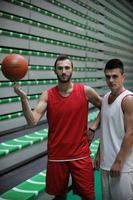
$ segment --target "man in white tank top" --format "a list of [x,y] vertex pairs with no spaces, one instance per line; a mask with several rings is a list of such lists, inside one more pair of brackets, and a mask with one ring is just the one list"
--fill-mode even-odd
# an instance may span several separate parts
[[92,125],[92,129],[96,129],[101,124],[101,128],[100,145],[94,163],[94,168],[101,168],[102,182],[102,186],[103,200],[133,200],[133,93],[125,89],[123,85],[125,79],[123,63],[118,59],[113,59],[108,61],[105,67],[104,71],[106,79],[107,84],[111,90],[103,97],[101,112],[95,123]]

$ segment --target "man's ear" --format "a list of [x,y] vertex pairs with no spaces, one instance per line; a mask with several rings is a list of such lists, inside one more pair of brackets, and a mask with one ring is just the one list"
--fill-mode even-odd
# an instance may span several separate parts
[[123,75],[123,78],[125,81],[126,77],[125,72]]

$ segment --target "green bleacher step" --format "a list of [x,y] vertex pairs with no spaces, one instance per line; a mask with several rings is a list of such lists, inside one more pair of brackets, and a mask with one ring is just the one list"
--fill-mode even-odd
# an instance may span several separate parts
[[[0,200],[32,200],[38,196],[40,194],[38,193],[44,192],[46,184],[45,180],[46,176],[46,170],[42,171],[44,172],[41,172],[34,176],[22,183],[17,186],[6,192],[0,196]],[[90,146],[91,152],[92,152],[91,154],[92,160],[95,156],[98,148],[99,143],[99,139],[95,139]]]
[[44,129],[40,131],[37,131],[31,134],[27,134],[23,136],[17,138],[4,142],[0,143],[0,157],[8,155],[8,154],[22,149],[38,142],[40,142],[47,139],[48,134],[48,130],[46,129]]
[[41,172],[38,174],[29,179],[15,187],[1,195],[0,200],[30,200],[38,196],[39,193],[44,191],[46,183],[45,181],[46,177],[46,170],[42,172]]
[[[27,134],[23,136],[17,138],[4,142],[0,143],[0,157],[7,155],[10,153],[17,151],[29,146],[38,142],[40,142],[47,139],[48,135],[48,129],[42,129],[44,130],[40,130],[35,132],[31,134]],[[89,113],[88,117],[88,121],[91,122],[95,120],[99,111],[95,111],[90,113]]]

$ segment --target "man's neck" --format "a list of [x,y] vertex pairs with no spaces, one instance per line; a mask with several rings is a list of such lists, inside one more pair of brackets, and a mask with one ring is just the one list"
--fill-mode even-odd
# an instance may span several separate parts
[[123,86],[122,88],[116,91],[111,91],[111,92],[108,99],[108,103],[111,104],[115,101],[115,100],[125,89]]
[[64,96],[67,96],[72,92],[73,88],[73,83],[72,82],[69,82],[65,83],[59,83],[58,85],[59,93]]
[[124,87],[120,88],[120,89],[115,91],[111,91],[111,95],[114,96],[118,96],[126,89]]

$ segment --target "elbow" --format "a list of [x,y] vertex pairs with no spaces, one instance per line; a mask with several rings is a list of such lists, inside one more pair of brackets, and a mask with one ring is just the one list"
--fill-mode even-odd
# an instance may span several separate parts
[[101,109],[101,102],[98,102],[96,106],[97,106],[97,108]]
[[29,127],[33,127],[37,125],[37,122],[33,121],[27,121]]
[[102,104],[102,98],[100,98],[99,104],[99,108],[101,108]]
[[102,104],[102,100],[100,98],[100,101],[98,103],[98,108],[101,109]]

